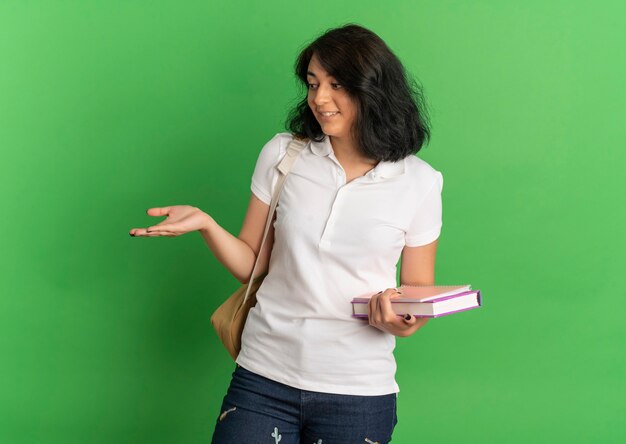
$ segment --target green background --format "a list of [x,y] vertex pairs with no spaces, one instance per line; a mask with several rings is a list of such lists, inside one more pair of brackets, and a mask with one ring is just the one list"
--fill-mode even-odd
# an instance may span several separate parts
[[379,33],[424,87],[433,126],[433,140],[419,155],[444,174],[444,221],[437,258],[437,284],[469,283],[483,291],[483,308],[435,320],[411,337],[398,339],[399,422],[392,441],[400,443],[615,443],[626,440],[624,288],[617,280],[624,268],[624,185],[626,4],[621,1],[346,1],[342,2],[90,1],[0,1],[0,249],[0,443],[38,443],[208,443],[234,366],[210,326],[209,315],[239,284],[213,256],[197,232],[175,238],[131,238],[127,231],[159,222],[144,213],[149,207],[182,204],[199,206],[233,234],[238,234],[250,193],[250,179],[259,149],[283,127],[286,111],[299,94],[292,68],[298,49],[328,28],[354,21]]

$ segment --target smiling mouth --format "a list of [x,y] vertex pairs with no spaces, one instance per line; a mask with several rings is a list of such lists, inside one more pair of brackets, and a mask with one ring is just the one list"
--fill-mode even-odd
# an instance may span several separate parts
[[320,112],[320,116],[321,115],[325,117],[331,117],[336,115],[340,113],[338,112]]

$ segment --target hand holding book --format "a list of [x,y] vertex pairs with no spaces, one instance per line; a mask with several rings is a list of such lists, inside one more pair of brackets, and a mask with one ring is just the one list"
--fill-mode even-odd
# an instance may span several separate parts
[[364,317],[368,320],[370,325],[375,327],[385,332],[401,337],[407,337],[414,333],[428,321],[428,318],[419,318],[409,315],[405,317],[399,316],[393,311],[392,304],[393,299],[401,296],[395,288],[390,288],[365,299],[365,308],[368,312]]
[[[471,285],[458,285],[454,286],[399,286],[400,294],[398,295],[395,289],[389,289],[385,292],[390,291],[389,296],[397,294],[389,298],[390,307],[397,316],[403,316],[408,313],[416,317],[438,317],[478,307],[482,305],[480,290],[471,290]],[[377,298],[380,293],[376,295],[359,297],[352,299],[353,316],[359,318],[369,318],[371,314],[371,302],[373,297]]]

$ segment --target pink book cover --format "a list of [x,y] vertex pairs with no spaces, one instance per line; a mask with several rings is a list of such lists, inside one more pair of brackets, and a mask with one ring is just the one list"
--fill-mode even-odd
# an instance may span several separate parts
[[[397,287],[405,296],[394,297],[392,301],[401,302],[431,302],[446,299],[467,291],[471,290],[471,285],[452,285],[430,286],[411,286],[406,285]],[[354,298],[352,302],[357,303],[367,302],[375,294],[370,294],[368,295]]]
[[[434,315],[418,315],[425,317],[438,317],[482,306],[482,299],[480,290],[471,290],[469,285],[458,285],[454,286],[402,286],[397,288],[403,292],[404,297],[395,297],[390,301],[398,303],[420,303],[433,304],[466,295],[471,294],[475,294],[476,300],[472,306],[449,311],[442,312]],[[353,305],[357,304],[360,305],[368,303],[372,295],[365,297],[357,297],[352,300]],[[353,314],[354,317],[363,318],[367,318],[367,314]]]

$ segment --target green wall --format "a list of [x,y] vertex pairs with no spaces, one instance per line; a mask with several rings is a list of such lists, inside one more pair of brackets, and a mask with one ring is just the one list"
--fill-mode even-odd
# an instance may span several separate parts
[[483,308],[432,321],[412,337],[398,340],[399,421],[393,440],[399,443],[612,443],[625,441],[624,291],[617,278],[624,267],[625,90],[626,3],[619,1],[346,1],[342,2],[90,1],[1,0],[0,5],[0,443],[14,444],[207,443],[234,366],[210,327],[209,315],[239,284],[210,253],[197,232],[178,238],[130,238],[129,229],[157,223],[144,212],[155,205],[189,204],[201,207],[232,233],[238,234],[249,196],[250,179],[259,149],[278,131],[297,92],[292,66],[299,48],[324,30],[352,20],[372,29],[386,41],[425,88],[433,126],[433,141],[419,155],[444,173],[444,223],[437,257],[438,284],[470,283],[483,291]]

